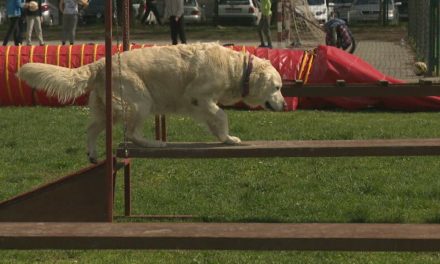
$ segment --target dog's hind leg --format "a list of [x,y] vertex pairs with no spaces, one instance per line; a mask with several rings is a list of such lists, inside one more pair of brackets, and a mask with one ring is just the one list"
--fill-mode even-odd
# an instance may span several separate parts
[[213,102],[208,102],[204,103],[198,103],[197,107],[195,105],[191,114],[193,116],[197,119],[207,124],[208,127],[214,136],[215,136],[222,142],[226,144],[238,144],[241,142],[240,138],[229,135],[229,131],[228,120],[226,113]]
[[147,107],[140,107],[139,105],[140,109],[134,113],[130,113],[130,115],[127,119],[127,133],[126,135],[128,139],[137,145],[143,147],[165,147],[166,143],[161,141],[153,140],[147,140],[143,135],[143,129],[145,121],[150,112],[149,110],[145,109]]
[[105,130],[105,118],[104,120],[100,120],[94,119],[89,125],[87,129],[87,135],[88,139],[87,140],[87,146],[88,152],[87,152],[89,160],[92,163],[97,163],[97,157],[96,142],[98,137],[101,132]]
[[90,163],[97,163],[97,155],[96,144],[98,137],[101,132],[105,130],[106,124],[105,106],[99,103],[98,99],[96,98],[96,94],[92,92],[90,95],[89,100],[90,109],[91,121],[87,129],[87,153]]

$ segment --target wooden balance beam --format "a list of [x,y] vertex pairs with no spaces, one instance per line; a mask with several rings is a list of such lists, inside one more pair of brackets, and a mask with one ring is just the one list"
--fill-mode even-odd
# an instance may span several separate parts
[[239,158],[272,157],[331,157],[354,156],[417,156],[440,155],[440,139],[394,139],[382,140],[333,140],[329,141],[319,140],[295,141],[246,141],[239,145],[227,145],[219,143],[167,143],[167,147],[161,148],[146,148],[138,147],[131,143],[127,145],[127,154],[125,151],[125,144],[121,143],[116,151],[117,157],[138,158]]
[[[253,158],[276,157],[338,157],[371,156],[427,156],[440,155],[440,139],[392,139],[386,140],[382,139],[380,140],[333,140],[329,141],[319,140],[295,141],[248,141],[238,145],[227,145],[219,143],[167,143],[167,147],[161,148],[145,148],[139,147],[131,143],[125,144],[122,142],[116,150],[116,156],[120,158],[126,158],[124,169],[124,216],[132,216],[131,211],[130,158]],[[159,218],[155,216],[148,215],[143,217],[152,218]]]
[[160,249],[175,250],[179,249],[192,250],[326,250],[349,251],[440,251],[440,224],[283,224],[261,223],[119,223],[115,224],[109,223],[0,223],[0,249]]
[[304,97],[327,97],[332,96],[355,97],[364,96],[368,97],[411,96],[436,96],[440,95],[440,84],[430,81],[422,80],[418,83],[413,83],[391,84],[386,81],[380,81],[376,83],[357,83],[359,84],[347,83],[343,80],[339,80],[334,84],[309,84],[305,85],[302,81],[283,81],[282,92],[283,96]]

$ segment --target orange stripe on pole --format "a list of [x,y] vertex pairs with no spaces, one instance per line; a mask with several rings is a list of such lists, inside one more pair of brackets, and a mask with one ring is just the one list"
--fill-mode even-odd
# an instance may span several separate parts
[[72,45],[69,45],[68,60],[68,68],[71,68],[71,57],[72,49]]
[[45,45],[44,54],[44,63],[47,64],[47,57],[48,45]]
[[309,76],[310,74],[311,68],[313,64],[314,60],[314,55],[311,55],[309,60],[307,72],[305,76],[304,83],[305,85],[308,81]]
[[55,65],[59,66],[60,64],[60,53],[61,45],[58,45],[57,48],[57,52],[56,57],[57,55],[56,60],[57,58],[57,64]]
[[96,61],[97,59],[97,54],[98,44],[95,44],[94,46],[93,61]]
[[[32,89],[32,93],[33,105],[37,105],[39,104],[38,100],[38,96],[35,95],[36,91],[34,88],[30,88]],[[35,46],[31,46],[30,54],[30,58],[29,62],[33,63],[34,61],[34,52]],[[46,58],[46,53],[45,56]],[[45,50],[46,52],[46,49]]]
[[33,60],[35,46],[31,46],[30,53],[30,55],[29,62],[31,62],[32,64]]
[[9,67],[8,69],[9,61],[9,54],[11,46],[7,46],[5,56],[5,72],[6,88],[9,99],[11,104],[13,103],[13,100],[10,86],[9,79]]
[[[19,45],[21,46],[18,46],[17,64],[16,70],[17,69],[18,71],[21,67],[21,51],[23,46]],[[18,84],[19,90],[20,95],[24,103],[26,102],[26,97],[25,99],[22,85],[22,81],[18,80]]]
[[81,52],[80,57],[81,55],[80,60],[80,66],[83,66],[84,64],[84,54],[85,44],[82,44],[81,48]]
[[303,74],[305,67],[306,64],[308,60],[308,53],[306,50],[303,55],[303,57],[301,61],[300,71],[299,72],[298,79],[301,80],[303,79]]

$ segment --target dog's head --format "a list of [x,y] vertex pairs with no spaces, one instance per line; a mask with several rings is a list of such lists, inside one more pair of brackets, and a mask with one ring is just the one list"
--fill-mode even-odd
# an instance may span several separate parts
[[243,101],[247,104],[253,107],[261,106],[268,110],[277,111],[281,111],[285,109],[285,102],[283,97],[281,93],[282,81],[280,74],[277,71],[271,64],[269,61],[262,59],[254,58],[253,63],[253,67],[252,71],[250,75],[249,87],[249,91],[248,95],[244,96]]

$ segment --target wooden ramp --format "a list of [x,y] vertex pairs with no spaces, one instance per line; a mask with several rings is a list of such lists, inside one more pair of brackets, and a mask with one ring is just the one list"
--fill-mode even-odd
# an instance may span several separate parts
[[[106,165],[104,161],[98,164],[90,166],[84,169],[22,194],[0,203],[0,222],[36,222],[40,221],[49,222],[60,222],[64,221],[73,222],[109,222],[112,218],[112,210],[108,210],[113,206],[109,202],[109,193],[113,190],[106,185]],[[0,227],[0,233],[4,232]]]
[[392,139],[390,140],[337,140],[325,141],[319,140],[297,141],[248,141],[238,145],[227,145],[219,143],[167,143],[167,147],[161,148],[144,148],[138,147],[133,144],[128,144],[128,156],[125,155],[125,148],[124,143],[120,144],[116,152],[118,157],[147,158],[239,158],[262,157],[331,157],[354,156],[411,156],[440,155],[440,139]]
[[349,251],[440,251],[440,224],[434,224],[289,224],[249,223],[100,223],[0,223],[0,249],[159,249],[224,250],[326,250]]

